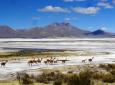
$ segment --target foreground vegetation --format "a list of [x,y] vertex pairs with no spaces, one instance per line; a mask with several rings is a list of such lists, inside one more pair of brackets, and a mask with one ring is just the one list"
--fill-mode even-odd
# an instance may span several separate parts
[[92,67],[88,66],[88,68],[83,68],[85,69],[80,71],[76,73],[75,73],[72,71],[68,71],[67,73],[63,73],[59,70],[52,70],[46,71],[44,70],[42,74],[38,75],[30,75],[26,73],[17,73],[17,78],[15,82],[7,83],[0,83],[0,85],[115,85],[115,64],[102,64],[98,66],[98,70],[94,70]]
[[[72,70],[76,70],[75,66],[74,68],[73,66],[70,70],[70,66],[68,71],[67,73],[63,73],[63,72],[57,69],[55,70],[47,70],[49,71],[43,70],[43,73],[39,75],[32,75],[25,73],[21,72],[23,73],[17,73],[17,77],[15,81],[7,82],[9,83],[4,82],[0,83],[0,85],[115,85],[115,64],[101,64],[98,66],[98,70],[95,70],[93,66],[93,68],[89,66],[88,66],[87,70],[84,66],[84,70],[82,70],[78,72],[70,71]],[[67,70],[66,68],[65,70]]]

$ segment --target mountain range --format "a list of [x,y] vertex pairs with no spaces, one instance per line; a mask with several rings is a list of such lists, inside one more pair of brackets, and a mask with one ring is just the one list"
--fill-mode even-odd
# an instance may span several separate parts
[[68,37],[81,38],[90,37],[88,38],[93,37],[98,38],[105,37],[103,38],[108,37],[115,37],[115,33],[106,32],[106,31],[99,29],[95,31],[91,32],[92,31],[83,30],[70,24],[71,23],[67,23],[63,22],[64,23],[55,23],[42,27],[36,27],[28,29],[18,29],[14,30],[14,29],[8,26],[0,26],[0,38],[51,38],[64,37]]

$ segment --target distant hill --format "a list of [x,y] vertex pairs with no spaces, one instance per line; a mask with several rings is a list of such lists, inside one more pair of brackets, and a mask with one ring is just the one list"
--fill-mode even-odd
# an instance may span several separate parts
[[63,23],[54,23],[44,27],[38,27],[27,29],[19,30],[15,30],[8,26],[0,26],[0,38],[49,38],[64,37],[80,37],[78,38],[82,37],[80,38],[85,37],[115,37],[115,34],[113,33],[106,32],[102,30],[99,30],[101,29],[92,32],[85,30],[83,30],[77,27],[73,26],[69,23],[65,23],[65,22]]
[[96,37],[115,37],[115,33],[106,32],[106,31],[99,29],[98,30],[88,33],[89,36]]
[[0,38],[9,38],[16,37],[16,31],[11,28],[8,26],[0,26]]

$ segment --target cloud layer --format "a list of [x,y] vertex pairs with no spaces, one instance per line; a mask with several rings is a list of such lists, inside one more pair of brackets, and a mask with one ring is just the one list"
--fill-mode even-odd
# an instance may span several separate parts
[[40,9],[38,9],[38,11],[45,12],[56,12],[69,13],[71,12],[85,14],[95,14],[101,9],[98,7],[86,7],[88,8],[80,7],[74,7],[71,9],[64,8],[60,7],[48,6],[45,7]]
[[[88,7],[78,6],[69,8],[57,6],[53,6],[51,5],[38,9],[38,11],[43,12],[51,12],[56,13],[54,12],[58,13],[56,12],[65,13],[73,13],[88,14],[94,14],[99,13],[97,12],[104,8],[110,9],[114,8],[115,4],[115,0],[111,0],[111,2],[108,0],[96,0],[98,1],[94,0],[91,0],[93,1],[91,2],[96,1],[97,2],[93,5],[95,6],[86,6]],[[72,2],[70,3],[79,2],[86,2],[90,0],[63,0],[61,1],[68,2]]]
[[73,11],[77,13],[86,14],[95,14],[101,9],[98,7],[90,7],[86,8],[80,7],[75,7],[77,8],[73,8]]
[[111,3],[105,2],[99,2],[98,1],[97,6],[107,8],[113,8],[113,5],[109,4]]
[[38,9],[38,11],[45,12],[70,12],[68,9],[60,7],[48,6],[45,7],[41,9]]

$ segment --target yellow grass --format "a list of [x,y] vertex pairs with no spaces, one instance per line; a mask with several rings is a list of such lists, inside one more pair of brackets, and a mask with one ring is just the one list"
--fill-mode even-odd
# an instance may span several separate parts
[[[115,85],[115,83],[104,83],[100,81],[95,81],[95,84],[93,85]],[[16,81],[14,82],[7,83],[9,82],[5,83],[4,81],[4,83],[0,83],[0,85],[21,85]],[[52,84],[48,84],[38,83],[34,83],[34,85],[54,85]],[[67,84],[63,84],[61,85],[65,85]]]
[[[6,82],[0,83],[0,85],[21,85],[16,81],[14,82],[8,82],[10,83]],[[34,83],[34,85],[50,85],[52,84],[48,84],[38,83]]]

